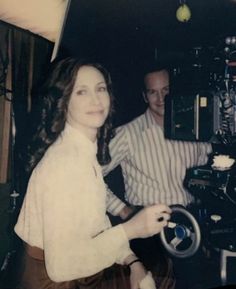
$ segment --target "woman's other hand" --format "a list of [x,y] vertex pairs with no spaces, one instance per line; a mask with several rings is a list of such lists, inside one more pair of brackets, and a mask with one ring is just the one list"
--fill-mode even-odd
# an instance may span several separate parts
[[145,268],[141,262],[134,262],[130,267],[130,281],[131,289],[138,289],[140,288],[139,285],[142,280],[146,277],[147,272]]

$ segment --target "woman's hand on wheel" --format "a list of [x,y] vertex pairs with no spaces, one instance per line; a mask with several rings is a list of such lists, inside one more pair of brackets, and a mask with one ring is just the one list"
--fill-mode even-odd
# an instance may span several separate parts
[[129,240],[137,238],[145,238],[150,237],[158,233],[167,225],[167,222],[170,218],[171,210],[167,205],[161,204],[157,204],[159,205],[154,205],[147,207],[146,207],[139,212],[127,222],[123,223],[123,226]]

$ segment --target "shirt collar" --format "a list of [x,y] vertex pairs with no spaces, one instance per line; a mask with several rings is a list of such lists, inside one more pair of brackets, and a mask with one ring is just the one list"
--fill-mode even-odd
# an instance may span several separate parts
[[145,117],[144,130],[147,129],[151,128],[153,125],[157,125],[157,124],[149,108],[148,108],[145,113],[144,115]]
[[62,133],[62,137],[64,137],[68,138],[77,146],[78,146],[80,150],[83,150],[83,154],[84,153],[87,155],[96,156],[97,150],[97,141],[93,142],[78,129],[73,127],[67,122],[66,121],[65,127]]

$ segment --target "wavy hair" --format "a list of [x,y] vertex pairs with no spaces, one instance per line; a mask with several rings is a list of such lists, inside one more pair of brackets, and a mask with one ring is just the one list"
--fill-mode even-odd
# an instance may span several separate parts
[[110,98],[110,110],[107,118],[105,122],[98,132],[98,150],[97,157],[100,164],[103,165],[109,163],[111,159],[110,156],[108,146],[110,139],[113,135],[112,128],[113,100],[112,85],[110,76],[106,69],[98,63],[94,63],[84,60],[80,60],[69,57],[59,61],[54,61],[51,66],[46,80],[39,91],[39,100],[40,104],[38,108],[40,113],[37,126],[31,142],[27,149],[26,164],[25,170],[29,175],[41,159],[49,146],[53,144],[65,127],[69,102],[70,98],[76,79],[78,70],[83,66],[92,66],[101,72],[105,80]]

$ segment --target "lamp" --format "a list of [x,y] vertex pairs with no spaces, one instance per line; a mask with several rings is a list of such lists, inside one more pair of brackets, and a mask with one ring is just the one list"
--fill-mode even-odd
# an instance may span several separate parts
[[180,0],[180,5],[178,9],[176,11],[176,16],[177,20],[181,22],[185,22],[189,21],[189,20],[191,17],[191,11],[190,9],[185,2],[185,0]]

